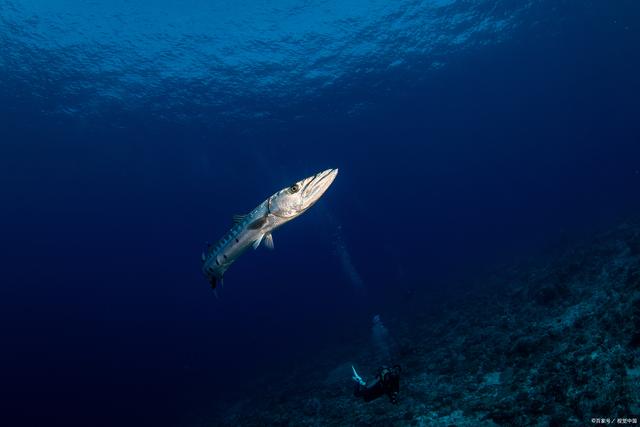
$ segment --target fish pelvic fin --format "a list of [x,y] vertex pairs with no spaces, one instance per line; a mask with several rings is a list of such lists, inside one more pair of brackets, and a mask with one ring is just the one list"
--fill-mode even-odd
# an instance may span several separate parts
[[273,237],[271,233],[269,233],[265,235],[264,240],[264,244],[268,249],[273,250],[274,248],[274,244]]
[[254,250],[258,248],[263,239],[265,235],[266,234],[262,234],[253,242],[252,246]]

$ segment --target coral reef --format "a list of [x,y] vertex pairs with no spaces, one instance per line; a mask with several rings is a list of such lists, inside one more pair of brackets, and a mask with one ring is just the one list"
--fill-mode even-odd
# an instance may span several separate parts
[[[616,425],[616,418],[640,418],[640,226],[624,225],[534,267],[514,267],[501,271],[457,299],[447,302],[441,310],[388,325],[397,337],[401,348],[399,362],[404,366],[399,405],[393,406],[385,398],[366,404],[353,398],[348,359],[324,360],[323,365],[314,367],[314,372],[323,372],[324,380],[312,375],[297,374],[279,384],[280,389],[227,411],[211,424],[217,425],[278,426],[421,426],[428,425],[451,426],[504,425],[540,426],[591,425],[594,418],[610,419]],[[359,354],[354,350],[353,358],[365,373],[373,371],[366,354]]]

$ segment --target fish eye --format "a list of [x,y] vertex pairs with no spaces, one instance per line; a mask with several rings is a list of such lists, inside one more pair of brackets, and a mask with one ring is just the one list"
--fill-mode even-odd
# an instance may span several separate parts
[[298,184],[294,184],[294,185],[290,187],[290,189],[291,193],[295,193],[299,190],[299,186]]

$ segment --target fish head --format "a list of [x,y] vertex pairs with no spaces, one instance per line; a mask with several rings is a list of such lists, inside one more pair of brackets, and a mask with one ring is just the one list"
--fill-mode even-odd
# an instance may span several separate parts
[[338,168],[334,169],[328,169],[315,175],[306,178],[295,183],[289,187],[283,189],[271,196],[269,200],[269,211],[278,216],[284,218],[291,219],[296,217],[304,212],[316,203],[333,182],[338,173]]

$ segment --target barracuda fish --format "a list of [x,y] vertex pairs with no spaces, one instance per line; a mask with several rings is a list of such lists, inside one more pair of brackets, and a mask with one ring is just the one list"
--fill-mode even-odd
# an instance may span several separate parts
[[263,202],[247,215],[237,215],[233,216],[234,226],[215,246],[209,246],[207,252],[202,254],[203,272],[214,290],[218,283],[223,284],[223,275],[233,262],[247,249],[251,246],[256,250],[262,242],[272,250],[274,246],[272,232],[277,228],[302,214],[318,201],[334,180],[338,173],[338,169],[329,169],[297,182],[291,186],[278,191]]

